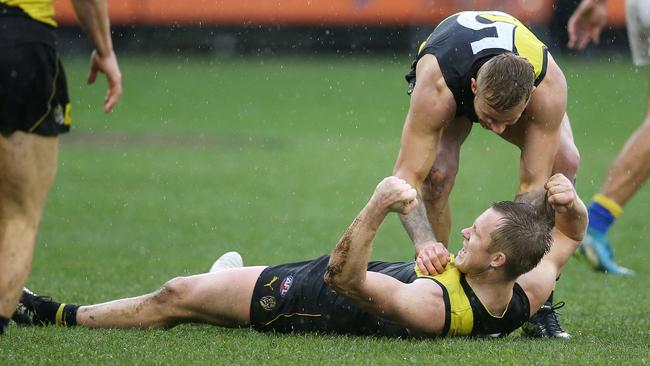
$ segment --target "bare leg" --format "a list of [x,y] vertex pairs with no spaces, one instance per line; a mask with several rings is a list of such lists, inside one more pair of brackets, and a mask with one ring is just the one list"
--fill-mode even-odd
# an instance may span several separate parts
[[650,174],[650,146],[647,142],[650,137],[650,99],[645,119],[642,124],[628,140],[616,159],[612,164],[605,180],[597,196],[593,200],[589,206],[589,228],[581,246],[581,251],[594,269],[609,273],[623,275],[629,275],[635,273],[615,262],[611,245],[607,237],[608,231],[622,211],[622,206],[626,204],[645,182]]
[[0,316],[9,318],[13,313],[31,268],[34,246],[47,194],[56,174],[57,146],[58,139],[54,137],[46,137],[18,132],[7,137],[0,135]]
[[441,141],[440,146],[436,155],[436,159],[431,171],[422,186],[422,197],[427,211],[427,215],[434,233],[437,240],[441,242],[447,246],[450,232],[451,220],[451,214],[448,200],[454,184],[456,175],[458,171],[460,148],[470,132],[473,124],[466,119],[459,118],[451,122],[449,126],[444,132]]
[[610,168],[609,172],[601,188],[600,193],[613,200],[621,206],[625,205],[629,200],[644,183],[650,175],[650,134],[650,108],[643,123],[626,143],[622,150]]
[[227,327],[245,326],[250,324],[250,314],[251,298],[256,281],[265,267],[260,266],[231,269],[217,272],[172,279],[156,292],[138,297],[122,299],[100,304],[80,307],[77,313],[77,325],[93,328],[169,328],[181,323],[198,322]]

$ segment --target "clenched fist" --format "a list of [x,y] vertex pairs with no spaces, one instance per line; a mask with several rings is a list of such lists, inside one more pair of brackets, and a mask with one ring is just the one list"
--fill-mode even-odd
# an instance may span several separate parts
[[413,210],[417,204],[417,193],[415,189],[404,180],[394,176],[390,176],[382,180],[377,186],[372,199],[381,209],[392,212],[407,214]]
[[558,213],[563,213],[574,206],[577,199],[577,195],[574,187],[570,180],[562,174],[555,174],[547,180],[544,187],[547,191],[548,201]]

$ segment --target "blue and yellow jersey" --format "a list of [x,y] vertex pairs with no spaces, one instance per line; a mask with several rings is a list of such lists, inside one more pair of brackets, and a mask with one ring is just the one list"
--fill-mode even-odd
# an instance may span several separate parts
[[55,27],[57,25],[53,18],[54,16],[54,9],[52,0],[0,0],[0,4],[4,4],[10,6],[17,7],[23,10],[28,15],[35,20],[49,25]]
[[475,78],[479,68],[491,58],[502,53],[511,52],[525,58],[532,64],[535,74],[535,86],[539,85],[545,76],[548,59],[548,49],[535,35],[518,20],[512,16],[502,12],[490,11],[465,11],[453,15],[443,20],[420,46],[410,71],[406,76],[410,92],[416,83],[416,68],[417,62],[423,55],[430,54],[435,55],[446,83],[453,94],[457,105],[456,116],[465,116],[473,121],[477,121],[473,106],[474,96],[470,88],[470,79]]

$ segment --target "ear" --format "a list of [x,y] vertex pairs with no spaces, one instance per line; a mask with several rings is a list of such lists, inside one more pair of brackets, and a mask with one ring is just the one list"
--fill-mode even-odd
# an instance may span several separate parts
[[472,93],[475,95],[476,95],[478,90],[477,83],[477,82],[475,78],[471,78],[470,84]]
[[504,266],[506,262],[506,257],[505,253],[499,251],[493,254],[492,255],[492,259],[489,265],[493,268],[499,268]]

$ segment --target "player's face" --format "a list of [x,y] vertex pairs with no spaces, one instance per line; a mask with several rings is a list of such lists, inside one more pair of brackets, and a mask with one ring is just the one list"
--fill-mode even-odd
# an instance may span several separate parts
[[500,135],[505,131],[507,127],[513,125],[518,121],[526,107],[527,103],[526,101],[522,101],[519,105],[507,111],[501,112],[495,110],[487,104],[483,98],[477,95],[474,99],[474,108],[480,123],[483,128],[490,130]]
[[455,264],[461,272],[468,274],[479,274],[488,270],[493,259],[494,253],[490,253],[489,248],[491,241],[491,233],[497,226],[498,222],[503,216],[499,213],[491,208],[481,214],[470,227],[466,228],[461,231],[463,238],[463,247],[459,250],[455,259]]

